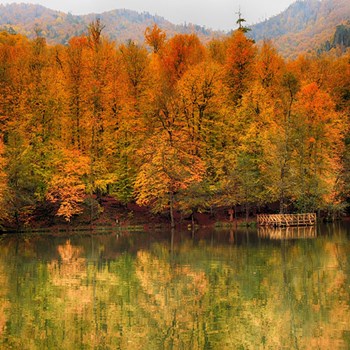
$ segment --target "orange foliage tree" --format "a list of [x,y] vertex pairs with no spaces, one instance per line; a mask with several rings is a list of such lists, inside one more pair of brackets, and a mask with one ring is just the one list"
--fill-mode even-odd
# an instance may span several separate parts
[[335,110],[335,105],[329,94],[319,89],[316,83],[311,83],[302,87],[298,94],[298,99],[296,107],[296,111],[299,123],[298,132],[299,137],[296,150],[297,190],[295,193],[297,203],[301,211],[308,209],[314,210],[327,206],[334,198],[337,188],[340,184],[338,182],[341,169],[341,159],[344,149],[344,133],[346,125],[344,119]]
[[204,46],[201,43],[196,35],[192,34],[191,35],[185,34],[177,34],[169,40],[166,44],[164,48],[160,53],[161,59],[166,77],[169,81],[170,84],[173,84],[182,77],[182,76],[189,67],[203,60],[205,52]]
[[166,39],[166,33],[159,28],[155,23],[151,30],[150,26],[146,28],[145,33],[145,40],[148,45],[152,48],[155,54],[159,52],[164,47]]
[[228,40],[226,55],[226,61],[225,66],[227,83],[231,91],[232,99],[235,103],[239,102],[243,94],[247,89],[251,81],[253,81],[255,75],[253,70],[254,58],[256,54],[256,48],[253,41],[245,36],[242,30],[236,30]]

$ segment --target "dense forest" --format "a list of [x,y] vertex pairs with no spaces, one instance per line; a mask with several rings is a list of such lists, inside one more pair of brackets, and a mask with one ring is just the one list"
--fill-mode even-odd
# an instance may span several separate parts
[[246,36],[244,28],[235,31],[228,37],[214,39],[204,46],[195,34],[179,34],[169,38],[156,24],[145,31],[145,45],[138,45],[132,41],[118,46],[103,35],[103,24],[97,20],[90,24],[86,36],[72,37],[67,45],[48,45],[38,32],[36,38],[30,39],[18,34],[0,33],[0,217],[2,224],[28,225],[38,207],[46,215],[72,220],[85,211],[91,212],[91,221],[101,213],[100,199],[107,194],[113,196],[122,204],[133,202],[151,208],[154,213],[167,213],[173,224],[175,211],[187,214],[206,211],[221,206],[232,207],[239,205],[245,208],[261,208],[270,203],[278,203],[279,212],[309,212],[320,211],[330,214],[343,211],[349,194],[349,175],[350,55],[335,56],[330,54],[313,58],[302,56],[293,61],[285,61],[268,41],[258,45]]

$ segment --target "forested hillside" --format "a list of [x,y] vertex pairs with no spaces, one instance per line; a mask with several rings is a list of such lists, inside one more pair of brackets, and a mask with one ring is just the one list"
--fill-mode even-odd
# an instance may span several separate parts
[[268,42],[257,46],[240,29],[227,38],[215,39],[205,46],[196,35],[179,34],[170,38],[156,26],[148,29],[145,35],[149,50],[131,41],[118,45],[102,36],[103,25],[97,20],[90,24],[87,36],[71,37],[67,46],[49,45],[40,35],[31,41],[20,34],[0,33],[0,194],[2,223],[15,222],[19,225],[29,224],[38,208],[46,214],[72,220],[83,212],[89,212],[93,221],[101,211],[101,198],[108,193],[122,203],[136,202],[148,206],[156,213],[168,213],[173,221],[175,211],[185,215],[222,206],[232,207],[239,204],[247,209],[260,208],[269,203],[279,203],[280,212],[323,210],[332,213],[343,209],[348,197],[350,160],[348,151],[350,103],[350,54],[340,57],[302,58],[287,63]]
[[[122,9],[105,12],[101,14],[94,14],[79,16],[51,10],[39,5],[27,4],[13,4],[9,5],[0,5],[0,29],[6,30],[11,33],[18,33],[33,39],[38,32],[50,44],[67,44],[71,37],[86,34],[88,25],[98,17],[105,27],[103,33],[108,39],[119,43],[126,42],[130,39],[143,44],[145,29],[155,23],[166,32],[169,38],[178,33],[196,34],[203,42],[207,42],[214,37],[228,35],[222,32],[216,32],[197,25],[175,25],[161,17],[143,13]],[[299,54],[312,53],[329,50],[338,47],[336,43],[339,38],[339,28],[347,24],[350,19],[350,2],[346,0],[304,0],[297,1],[280,14],[251,27],[249,34],[257,43],[265,39],[271,39],[278,51],[286,58],[296,58]],[[249,14],[243,14],[245,18],[249,23]],[[234,27],[234,17],[232,21]]]
[[78,16],[48,9],[40,5],[28,4],[18,4],[0,5],[0,29],[25,35],[30,38],[35,38],[36,31],[40,31],[40,35],[46,38],[47,42],[53,44],[57,43],[66,44],[71,37],[86,34],[88,25],[98,17],[105,27],[103,34],[111,40],[116,40],[119,42],[125,42],[130,39],[142,43],[144,39],[144,32],[147,27],[151,26],[155,23],[160,27],[167,31],[168,37],[178,33],[195,33],[204,41],[208,38],[212,37],[215,33],[200,26],[196,25],[175,25],[161,17],[157,16],[153,16],[148,13],[138,13],[134,11],[124,9],[120,9],[106,12],[99,14],[94,14]]
[[305,0],[303,1],[297,1],[293,4],[284,12],[265,21],[252,26],[251,37],[258,41],[264,39],[272,39],[274,44],[278,51],[286,57],[295,58],[298,54],[307,53],[314,53],[327,42],[332,43],[337,26],[347,23],[350,19],[350,1],[346,0]]

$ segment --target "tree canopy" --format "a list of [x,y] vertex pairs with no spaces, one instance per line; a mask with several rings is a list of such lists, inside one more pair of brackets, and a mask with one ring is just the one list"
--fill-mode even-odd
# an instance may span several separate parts
[[205,46],[194,34],[179,34],[170,38],[156,25],[145,31],[145,46],[131,41],[119,46],[103,37],[103,24],[96,20],[89,27],[88,36],[71,37],[67,46],[49,46],[38,32],[34,40],[16,34],[0,33],[0,202],[3,209],[0,221],[22,224],[30,221],[35,210],[40,207],[69,221],[91,205],[91,220],[99,213],[99,198],[109,193],[122,203],[134,202],[149,206],[156,212],[167,212],[173,218],[174,212],[193,213],[217,206],[243,206],[247,209],[269,203],[279,203],[280,212],[331,210],[343,209],[349,195],[349,134],[350,54],[340,56],[300,57],[293,61],[285,61],[268,41],[258,46],[239,29],[228,37],[214,40]]

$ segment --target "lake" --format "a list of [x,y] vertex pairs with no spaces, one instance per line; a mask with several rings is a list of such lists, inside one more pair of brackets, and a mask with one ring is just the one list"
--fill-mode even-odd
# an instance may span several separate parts
[[158,231],[147,233],[117,231],[100,233],[61,234],[6,235],[0,236],[0,349],[7,349],[261,349],[350,349],[350,226],[342,222],[310,228],[301,228],[293,230],[242,230],[217,229],[170,233]]

